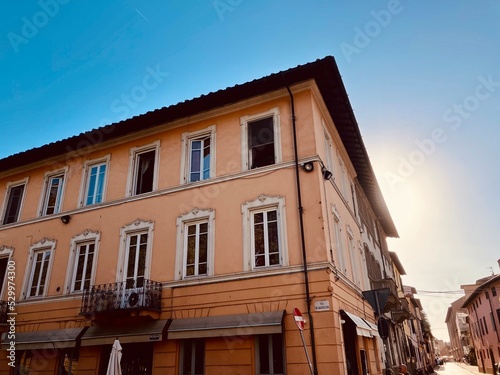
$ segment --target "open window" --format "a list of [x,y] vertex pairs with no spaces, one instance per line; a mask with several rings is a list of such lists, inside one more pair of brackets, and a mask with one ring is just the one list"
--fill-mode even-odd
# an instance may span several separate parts
[[65,177],[67,168],[64,169],[59,171],[47,173],[45,176],[44,190],[43,192],[40,210],[40,216],[44,216],[53,214],[61,212],[65,180]]
[[187,132],[182,134],[183,152],[181,160],[181,183],[188,183],[206,180],[215,176],[215,125],[208,128],[192,132]]
[[26,189],[27,179],[23,179],[25,180],[15,182],[7,185],[7,192],[6,197],[4,203],[4,207],[2,223],[3,225],[13,223],[19,221],[21,209],[24,197],[24,194]]
[[283,344],[283,334],[268,334],[266,335],[256,335],[257,374],[262,375],[283,375],[285,372],[285,366]]
[[275,164],[281,162],[281,140],[280,133],[279,112],[278,108],[274,108],[266,112],[255,115],[245,116],[241,118],[242,152],[242,166],[244,170],[253,169]]
[[159,140],[149,145],[141,147],[133,148],[131,151],[131,155],[129,175],[128,186],[128,195],[131,196],[147,193],[156,190],[157,186],[159,149]]

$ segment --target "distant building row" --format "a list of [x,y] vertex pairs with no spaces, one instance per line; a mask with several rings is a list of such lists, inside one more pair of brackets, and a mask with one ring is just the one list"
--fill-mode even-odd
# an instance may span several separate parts
[[456,360],[467,360],[478,366],[479,370],[484,373],[496,373],[500,359],[500,273],[477,280],[475,284],[460,286],[465,292],[465,296],[452,303],[448,310],[446,318],[451,344],[451,351]]

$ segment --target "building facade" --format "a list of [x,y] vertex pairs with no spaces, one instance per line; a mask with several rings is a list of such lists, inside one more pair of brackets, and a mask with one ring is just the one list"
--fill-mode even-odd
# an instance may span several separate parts
[[469,354],[469,349],[471,345],[468,318],[468,313],[467,309],[461,307],[465,301],[466,298],[462,297],[451,303],[450,307],[448,307],[447,314],[445,320],[450,338],[451,350],[451,355],[456,361],[460,361]]
[[476,354],[477,361],[480,372],[489,373],[494,373],[494,369],[498,371],[497,367],[500,360],[500,275],[494,275],[479,280],[474,284],[460,286],[465,292],[464,302],[461,307],[468,309],[468,321],[472,340]]
[[[122,367],[125,374],[304,374],[311,371],[321,374],[382,374],[385,368],[396,366],[396,359],[384,364],[385,352],[377,325],[378,314],[362,294],[373,289],[366,257],[381,251],[384,278],[394,279],[393,263],[384,240],[398,235],[380,191],[334,59],[327,58],[148,113],[0,160],[1,211],[0,240],[0,269],[3,316],[2,347],[8,355],[0,359],[0,373],[7,374],[16,370],[42,374],[105,374],[113,341],[119,339],[123,349]],[[305,317],[305,350],[293,311],[297,308]]]

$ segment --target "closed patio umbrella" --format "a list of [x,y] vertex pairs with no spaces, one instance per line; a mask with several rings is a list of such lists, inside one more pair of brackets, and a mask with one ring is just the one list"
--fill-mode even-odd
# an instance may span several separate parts
[[122,355],[122,348],[118,339],[116,339],[113,344],[111,352],[107,370],[106,375],[120,375],[122,374],[121,367],[120,363]]

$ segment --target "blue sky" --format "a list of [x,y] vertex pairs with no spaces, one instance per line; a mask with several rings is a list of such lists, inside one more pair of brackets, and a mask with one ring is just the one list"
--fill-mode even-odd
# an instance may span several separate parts
[[[461,0],[316,1],[280,0],[200,0],[184,1],[136,0],[97,2],[80,2],[68,0],[42,0],[4,4],[0,25],[0,126],[2,137],[0,158],[77,134],[90,129],[263,76],[329,55],[335,56],[382,190],[401,237],[389,241],[390,250],[397,252],[408,274],[402,281],[423,291],[452,291],[492,272],[498,273],[500,233],[498,223],[500,179],[496,162],[500,158],[498,125],[500,102],[500,2],[492,0],[476,2]],[[447,339],[444,321],[446,309],[453,298],[430,296],[422,291],[420,296],[436,336]]]

